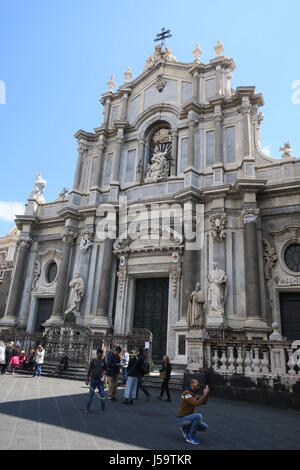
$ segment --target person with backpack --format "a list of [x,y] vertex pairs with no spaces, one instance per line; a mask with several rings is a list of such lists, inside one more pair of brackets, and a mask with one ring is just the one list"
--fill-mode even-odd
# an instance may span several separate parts
[[146,401],[149,401],[151,395],[144,384],[143,383],[143,378],[144,376],[149,374],[150,372],[150,365],[147,359],[146,354],[142,348],[139,351],[139,356],[140,354],[143,358],[143,364],[141,368],[141,373],[138,377],[137,389],[136,396],[137,401],[138,399],[138,393],[140,389],[141,389],[144,394],[146,398]]
[[105,404],[104,381],[104,376],[106,368],[106,363],[103,357],[103,352],[101,349],[97,349],[96,358],[92,359],[90,363],[87,375],[86,381],[86,385],[90,385],[90,389],[88,399],[86,404],[86,408],[85,413],[89,412],[90,408],[96,388],[98,388],[99,395],[101,402],[101,412],[105,412]]

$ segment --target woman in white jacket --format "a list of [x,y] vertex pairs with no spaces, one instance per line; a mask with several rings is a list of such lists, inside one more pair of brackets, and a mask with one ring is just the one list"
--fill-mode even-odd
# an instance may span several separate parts
[[42,366],[44,362],[44,358],[45,352],[44,348],[40,345],[39,345],[35,353],[35,355],[34,359],[35,363],[33,377],[37,377],[40,378],[42,370]]

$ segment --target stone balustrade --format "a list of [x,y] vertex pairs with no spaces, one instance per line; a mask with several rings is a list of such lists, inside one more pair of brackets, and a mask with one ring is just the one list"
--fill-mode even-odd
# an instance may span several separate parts
[[256,342],[244,340],[214,340],[210,339],[205,341],[203,358],[204,364],[204,368],[213,369],[215,373],[230,376],[238,374],[248,377],[260,378],[265,377],[273,378],[278,377],[289,379],[293,382],[300,379],[300,353],[291,342],[278,342],[262,341]]

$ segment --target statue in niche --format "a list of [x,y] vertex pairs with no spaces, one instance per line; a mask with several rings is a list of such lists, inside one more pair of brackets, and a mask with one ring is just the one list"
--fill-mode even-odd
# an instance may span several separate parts
[[79,273],[76,273],[74,277],[70,283],[69,282],[69,286],[71,289],[68,306],[66,311],[65,312],[64,317],[65,315],[65,320],[73,319],[74,318],[76,313],[79,313],[79,310],[80,304],[84,294],[84,282],[82,278],[80,277]]
[[227,276],[223,270],[218,268],[218,265],[215,261],[212,266],[212,269],[208,276],[209,290],[209,295],[208,299],[211,311],[214,311],[224,316],[224,307],[226,295]]
[[166,159],[166,152],[162,152],[158,151],[154,153],[151,159],[151,163],[147,165],[147,169],[145,178],[145,182],[155,182],[164,181],[167,179],[169,172],[169,165]]
[[190,328],[204,330],[206,322],[205,321],[205,301],[204,294],[201,290],[200,282],[197,282],[195,289],[191,294],[187,293],[188,299],[187,321]]

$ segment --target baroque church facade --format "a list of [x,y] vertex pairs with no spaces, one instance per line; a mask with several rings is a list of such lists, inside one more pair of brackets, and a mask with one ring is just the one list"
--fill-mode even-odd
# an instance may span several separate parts
[[[148,58],[142,74],[133,80],[130,68],[124,73],[124,83],[115,91],[114,75],[108,83],[108,91],[102,95],[103,123],[92,132],[80,130],[74,135],[78,142],[78,155],[73,187],[70,192],[64,189],[55,201],[46,203],[42,195],[46,183],[39,174],[23,215],[17,216],[16,222],[20,232],[12,282],[4,316],[0,321],[1,329],[18,325],[32,332],[48,325],[61,325],[67,317],[98,332],[112,330],[117,334],[125,334],[137,328],[149,329],[153,335],[153,356],[158,359],[167,352],[173,363],[187,364],[186,338],[190,329],[215,337],[219,335],[226,338],[267,339],[273,323],[278,323],[280,333],[291,340],[300,338],[300,159],[293,158],[289,143],[282,146],[282,159],[272,159],[262,152],[260,136],[263,96],[252,86],[231,87],[235,62],[224,55],[222,43],[215,45],[215,57],[207,64],[202,63],[199,45],[193,50],[194,60],[188,63],[178,61],[168,48],[158,45]],[[170,208],[171,224],[165,224],[164,215]],[[188,231],[196,236],[198,243],[189,243]],[[183,221],[183,230],[176,228]]]

